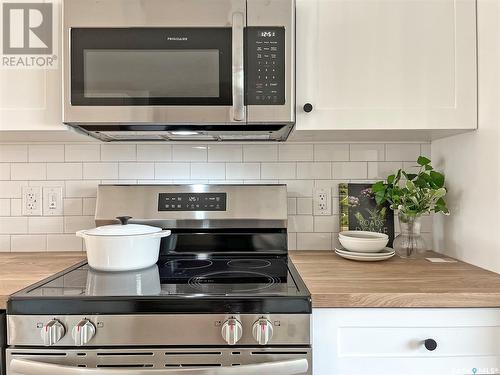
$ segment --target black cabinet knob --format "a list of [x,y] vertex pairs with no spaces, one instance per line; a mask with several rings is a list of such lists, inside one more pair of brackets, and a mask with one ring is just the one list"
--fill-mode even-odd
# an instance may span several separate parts
[[433,339],[427,339],[424,341],[424,345],[426,349],[430,351],[434,351],[437,347],[437,342]]
[[310,103],[306,103],[303,107],[304,112],[308,113],[312,111],[313,109],[313,105]]
[[122,225],[124,225],[128,224],[128,221],[133,217],[127,216],[120,216],[115,218],[118,219]]

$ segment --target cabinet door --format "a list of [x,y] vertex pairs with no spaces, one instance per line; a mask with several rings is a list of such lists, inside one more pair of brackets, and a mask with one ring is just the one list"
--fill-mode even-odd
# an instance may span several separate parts
[[[425,129],[476,129],[476,21],[475,0],[297,0],[297,130]],[[307,102],[313,105],[312,111],[308,113],[302,108]]]
[[500,373],[500,309],[396,309],[313,309],[313,371],[315,375],[402,375],[451,375]]
[[[61,61],[56,62],[57,69],[44,67],[38,68],[24,66],[5,68],[2,61],[0,65],[0,130],[8,130],[12,131],[21,130],[65,130],[66,126],[62,125],[62,104]],[[60,36],[57,31],[61,20],[61,0],[54,0],[49,2],[54,8],[53,31],[52,40],[56,47],[53,51],[57,61],[61,59]],[[22,57],[27,59],[25,64],[37,65],[31,60],[35,55],[13,55],[15,59]],[[31,22],[40,22],[34,14],[28,13],[28,10],[24,10],[24,16]],[[7,59],[9,55],[3,55],[3,59]],[[42,17],[41,22],[46,22],[46,19]],[[33,32],[29,31],[30,39]]]

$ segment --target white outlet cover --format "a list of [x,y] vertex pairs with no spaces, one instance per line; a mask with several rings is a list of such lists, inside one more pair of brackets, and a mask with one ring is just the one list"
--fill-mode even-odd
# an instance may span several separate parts
[[62,191],[62,187],[58,186],[52,186],[54,187],[48,186],[50,187],[43,187],[43,216],[62,216],[63,214]]
[[313,214],[319,216],[325,216],[332,215],[332,197],[331,190],[329,189],[315,188],[313,195]]
[[42,216],[42,188],[39,186],[22,186],[22,216]]

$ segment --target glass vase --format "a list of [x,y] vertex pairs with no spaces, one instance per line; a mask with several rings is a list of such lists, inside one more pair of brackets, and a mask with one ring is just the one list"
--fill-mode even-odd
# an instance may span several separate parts
[[397,236],[395,238],[393,242],[393,247],[397,255],[398,255],[402,258],[415,258],[424,253],[428,250],[424,240],[421,235],[421,215],[407,215],[400,212],[398,215],[401,233]]

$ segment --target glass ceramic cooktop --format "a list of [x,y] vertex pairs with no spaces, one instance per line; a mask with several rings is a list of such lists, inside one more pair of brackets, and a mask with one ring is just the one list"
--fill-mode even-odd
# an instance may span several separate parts
[[93,270],[86,264],[61,275],[42,285],[25,291],[24,295],[29,296],[66,297],[77,296],[81,297],[106,296],[167,296],[185,298],[209,296],[292,296],[299,294],[299,290],[288,266],[288,261],[287,257],[265,258],[234,258],[222,257],[200,258],[178,257],[162,259],[155,265],[146,269],[126,272],[105,272]]

